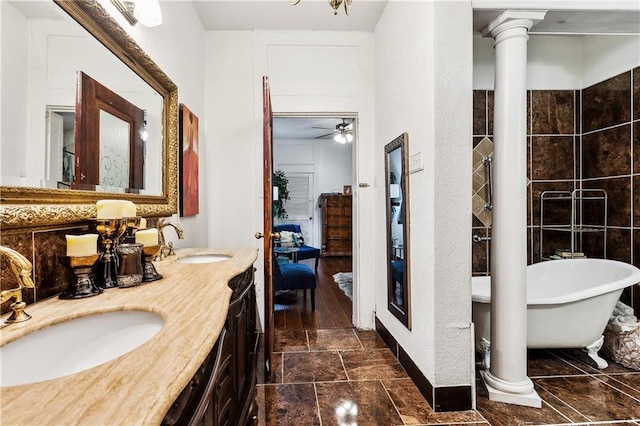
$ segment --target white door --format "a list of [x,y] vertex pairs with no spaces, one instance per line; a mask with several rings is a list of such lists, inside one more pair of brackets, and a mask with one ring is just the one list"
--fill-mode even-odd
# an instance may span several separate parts
[[314,239],[313,225],[314,221],[313,178],[313,173],[309,172],[288,172],[286,174],[288,181],[288,188],[290,199],[286,201],[285,208],[289,217],[280,221],[283,223],[291,223],[299,225],[307,245],[316,246]]

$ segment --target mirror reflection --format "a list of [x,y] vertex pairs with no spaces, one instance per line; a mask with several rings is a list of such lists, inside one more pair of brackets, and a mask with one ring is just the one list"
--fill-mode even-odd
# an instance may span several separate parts
[[[2,86],[1,181],[1,185],[28,188],[70,188],[108,192],[128,192],[158,196],[162,195],[163,97],[54,2],[3,1],[0,5],[2,39],[13,41],[2,48]],[[76,102],[77,75],[79,71],[86,73],[117,94],[144,111],[145,131],[148,139],[143,156],[130,159],[137,164],[130,164],[125,177],[114,178],[114,169],[110,170],[107,184],[106,178],[94,181],[89,185],[74,185],[74,178],[88,174],[85,169],[80,173],[67,166],[81,150],[69,144],[69,115],[73,121],[73,113]],[[101,139],[98,144],[91,148],[96,156],[104,157],[103,149],[120,152],[125,143],[116,141],[114,146]],[[133,185],[130,171],[138,167],[142,170],[143,164],[147,166]],[[105,172],[98,163],[95,172],[96,176]],[[107,113],[119,118],[112,110]]]
[[408,190],[408,135],[404,133],[385,146],[385,165],[387,233],[387,249],[388,271],[387,276],[388,298],[388,309],[395,316],[408,328],[410,328],[410,290],[409,267],[409,244],[408,237],[409,233]]

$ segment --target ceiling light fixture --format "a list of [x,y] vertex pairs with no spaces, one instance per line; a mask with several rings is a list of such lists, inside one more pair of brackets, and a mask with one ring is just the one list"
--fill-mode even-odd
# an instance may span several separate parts
[[[350,9],[352,2],[352,0],[328,0],[330,4],[334,11],[334,15],[338,15],[338,10],[341,5],[344,4],[345,14],[349,16]],[[296,5],[300,3],[301,0],[292,0],[289,2],[293,5]]]
[[346,130],[339,133],[337,133],[334,137],[334,141],[335,141],[342,144],[351,143],[353,140],[353,136],[351,132]]

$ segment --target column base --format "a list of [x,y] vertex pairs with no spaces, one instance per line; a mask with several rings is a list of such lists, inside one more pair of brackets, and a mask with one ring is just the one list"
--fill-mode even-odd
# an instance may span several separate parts
[[[542,400],[531,385],[531,388],[523,393],[513,393],[500,390],[489,384],[490,383],[495,383],[498,379],[492,376],[489,371],[481,371],[480,373],[486,388],[489,394],[489,400],[499,402],[536,408],[542,408]],[[488,379],[487,376],[491,376]]]

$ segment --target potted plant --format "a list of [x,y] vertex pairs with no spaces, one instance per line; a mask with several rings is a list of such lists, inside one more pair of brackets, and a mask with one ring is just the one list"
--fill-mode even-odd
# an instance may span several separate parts
[[284,205],[290,198],[289,192],[287,187],[288,185],[288,180],[284,172],[280,170],[274,171],[273,180],[273,186],[278,188],[277,195],[277,199],[275,196],[273,203],[273,217],[276,219],[284,219],[288,218],[288,215],[284,206]]

